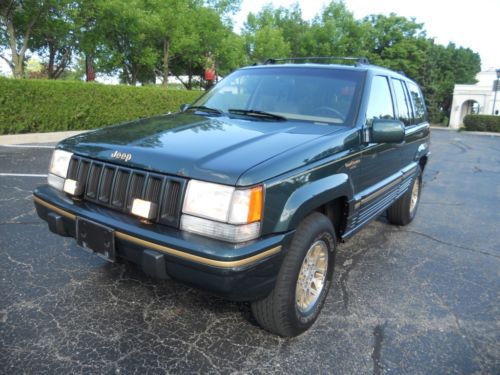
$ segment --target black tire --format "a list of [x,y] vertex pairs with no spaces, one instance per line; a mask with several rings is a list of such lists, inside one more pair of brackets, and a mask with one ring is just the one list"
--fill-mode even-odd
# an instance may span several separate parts
[[[336,244],[336,237],[332,223],[324,214],[314,213],[302,221],[297,230],[281,266],[274,289],[268,296],[261,300],[252,302],[251,307],[253,315],[261,327],[273,333],[286,337],[296,336],[307,330],[316,320],[321,310],[330,287],[334,266],[334,259]],[[313,244],[320,244],[327,256],[325,277],[321,291],[315,299],[308,311],[302,312],[296,300],[296,291],[298,278],[305,258],[313,248]]]
[[[395,225],[399,225],[403,226],[409,224],[414,218],[416,214],[420,200],[421,191],[422,185],[422,171],[420,167],[418,168],[417,174],[410,189],[393,204],[387,211],[387,217],[390,223]],[[412,196],[416,190],[417,188],[416,195],[416,203],[412,204]]]

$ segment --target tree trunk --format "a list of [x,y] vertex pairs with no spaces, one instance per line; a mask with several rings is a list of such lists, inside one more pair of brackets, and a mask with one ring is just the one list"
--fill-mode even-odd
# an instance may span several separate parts
[[169,53],[170,43],[168,39],[164,39],[163,44],[163,64],[162,79],[163,77],[162,85],[166,88],[168,85],[169,65]]
[[24,75],[24,56],[18,55],[17,46],[15,32],[13,23],[11,18],[7,17],[6,21],[7,25],[7,30],[11,52],[11,62],[12,60],[11,68],[14,78],[22,78]]
[[12,59],[14,67],[13,67],[12,71],[14,78],[23,78],[24,76],[24,58],[22,59],[18,56],[13,56],[13,59]]
[[86,81],[89,82],[95,81],[95,77],[96,77],[95,71],[93,63],[92,55],[90,54],[86,54],[85,57],[86,77]]
[[49,58],[47,70],[47,75],[48,79],[54,79],[54,64],[56,51],[53,42],[49,42],[48,44],[49,50]]
[[190,61],[188,68],[188,90],[192,90],[192,65]]
[[10,66],[14,77],[17,78],[24,78],[24,66],[25,54],[28,47],[28,44],[32,29],[37,19],[36,15],[29,23],[23,37],[23,44],[18,53],[17,48],[17,44],[15,31],[12,17],[14,16],[10,13],[1,15],[7,27],[7,33],[9,41],[9,45],[11,50],[11,62]]

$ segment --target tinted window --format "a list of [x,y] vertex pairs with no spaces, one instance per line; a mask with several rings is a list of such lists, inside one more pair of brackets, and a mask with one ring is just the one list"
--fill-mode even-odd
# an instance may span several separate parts
[[209,92],[197,101],[194,105],[202,105],[218,109],[228,113],[230,109],[255,110],[268,112],[285,117],[290,120],[297,120],[336,124],[352,125],[355,119],[360,96],[362,83],[365,73],[358,71],[345,69],[289,67],[285,68],[271,67],[261,68],[243,69],[235,72],[224,79]]
[[427,116],[426,109],[423,97],[420,90],[416,84],[410,82],[406,82],[413,102],[415,122],[416,124],[423,122],[427,120]]
[[374,119],[394,119],[394,112],[392,100],[387,77],[381,76],[375,76],[372,82],[366,118],[367,116],[367,124],[371,125]]
[[411,104],[409,101],[408,95],[404,85],[403,81],[396,79],[392,79],[394,90],[398,111],[398,116],[399,120],[403,122],[407,126],[412,124],[412,119]]

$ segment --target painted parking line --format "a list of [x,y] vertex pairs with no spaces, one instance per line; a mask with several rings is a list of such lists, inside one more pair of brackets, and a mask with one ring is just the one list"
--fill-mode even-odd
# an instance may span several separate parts
[[0,173],[0,176],[11,177],[30,177],[41,178],[45,178],[49,175],[45,174],[29,174],[11,173]]
[[54,149],[55,147],[56,146],[46,145],[14,145],[4,144],[0,144],[0,147],[13,148],[41,148]]

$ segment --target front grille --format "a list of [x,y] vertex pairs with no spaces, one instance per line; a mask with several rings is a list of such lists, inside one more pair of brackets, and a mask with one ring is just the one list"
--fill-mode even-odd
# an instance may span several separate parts
[[153,221],[178,228],[185,180],[177,177],[166,176],[85,158],[74,155],[71,160],[68,170],[68,178],[76,180],[85,187],[81,196],[85,200],[126,213],[130,213],[133,201],[136,198],[147,200],[156,203],[158,207],[157,217]]

